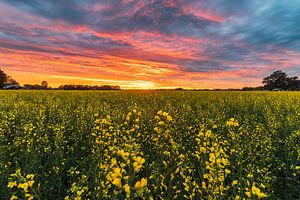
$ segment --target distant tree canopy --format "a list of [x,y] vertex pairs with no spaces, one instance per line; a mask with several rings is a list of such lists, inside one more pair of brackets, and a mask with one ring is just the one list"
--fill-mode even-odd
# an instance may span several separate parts
[[244,87],[240,90],[243,91],[260,91],[264,90],[264,87],[262,86],[259,86],[255,87]]
[[48,83],[47,81],[43,81],[42,80],[41,85],[37,84],[24,84],[24,88],[23,86],[24,89],[35,90],[41,90],[50,89],[52,88],[48,88]]
[[42,81],[41,86],[43,87],[41,88],[47,89],[48,87],[48,82],[46,81]]
[[31,85],[33,84],[24,84],[23,88],[29,90],[40,90],[45,89],[41,86],[43,85],[35,84]]
[[299,90],[300,88],[300,82],[296,76],[294,77],[288,77],[286,73],[280,70],[273,72],[272,74],[264,78],[262,82],[264,84],[264,88],[268,90],[280,89],[281,90]]
[[68,90],[120,90],[120,86],[105,85],[99,86],[82,85],[62,85],[57,89]]

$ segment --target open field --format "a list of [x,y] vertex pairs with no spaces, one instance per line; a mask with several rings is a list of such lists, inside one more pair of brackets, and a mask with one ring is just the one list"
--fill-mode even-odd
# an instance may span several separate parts
[[0,91],[0,198],[41,199],[163,199],[300,199],[300,92],[202,92],[180,91],[126,91],[100,92],[90,91],[86,92],[76,91]]

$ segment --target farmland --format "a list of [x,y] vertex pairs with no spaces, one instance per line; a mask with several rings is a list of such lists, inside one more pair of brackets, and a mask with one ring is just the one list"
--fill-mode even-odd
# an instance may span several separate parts
[[214,92],[176,91],[17,91],[0,91],[0,199],[7,199],[194,199],[299,199],[300,193],[300,92]]

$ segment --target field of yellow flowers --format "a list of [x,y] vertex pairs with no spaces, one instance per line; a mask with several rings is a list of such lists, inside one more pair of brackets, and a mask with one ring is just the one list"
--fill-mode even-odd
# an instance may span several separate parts
[[300,92],[206,92],[184,91],[33,91],[0,91],[0,199],[153,199],[276,199],[300,199]]

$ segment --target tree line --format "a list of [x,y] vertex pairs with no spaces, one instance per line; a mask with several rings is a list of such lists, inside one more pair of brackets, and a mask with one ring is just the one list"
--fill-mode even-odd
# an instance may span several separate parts
[[[66,90],[121,90],[120,86],[116,85],[100,85],[102,86],[94,85],[95,86],[87,85],[76,85],[72,84],[62,85],[57,88],[52,88],[48,86],[48,82],[44,81],[40,84],[24,84],[23,87],[15,80],[0,69],[0,89],[30,89],[41,90],[45,89],[49,90],[51,89]],[[290,77],[284,72],[280,70],[274,72],[270,75],[264,78],[262,82],[263,86],[253,87],[245,87],[241,89],[226,89],[229,90],[241,90],[245,91],[262,90],[266,90],[279,91],[284,90],[293,91],[300,90],[300,81],[297,76]],[[185,90],[182,88],[177,88],[174,90]],[[222,90],[220,89],[214,89],[217,90]]]
[[36,90],[121,90],[120,86],[116,85],[100,85],[102,86],[94,85],[95,86],[87,85],[76,85],[70,84],[66,85],[62,85],[57,88],[53,88],[48,86],[48,82],[46,81],[42,81],[41,84],[25,84],[22,86],[16,81],[9,76],[3,71],[0,68],[0,89],[17,89]]
[[102,85],[100,86],[96,85],[90,86],[92,85],[62,85],[58,87],[58,89],[63,90],[120,90],[120,86],[108,85]]

